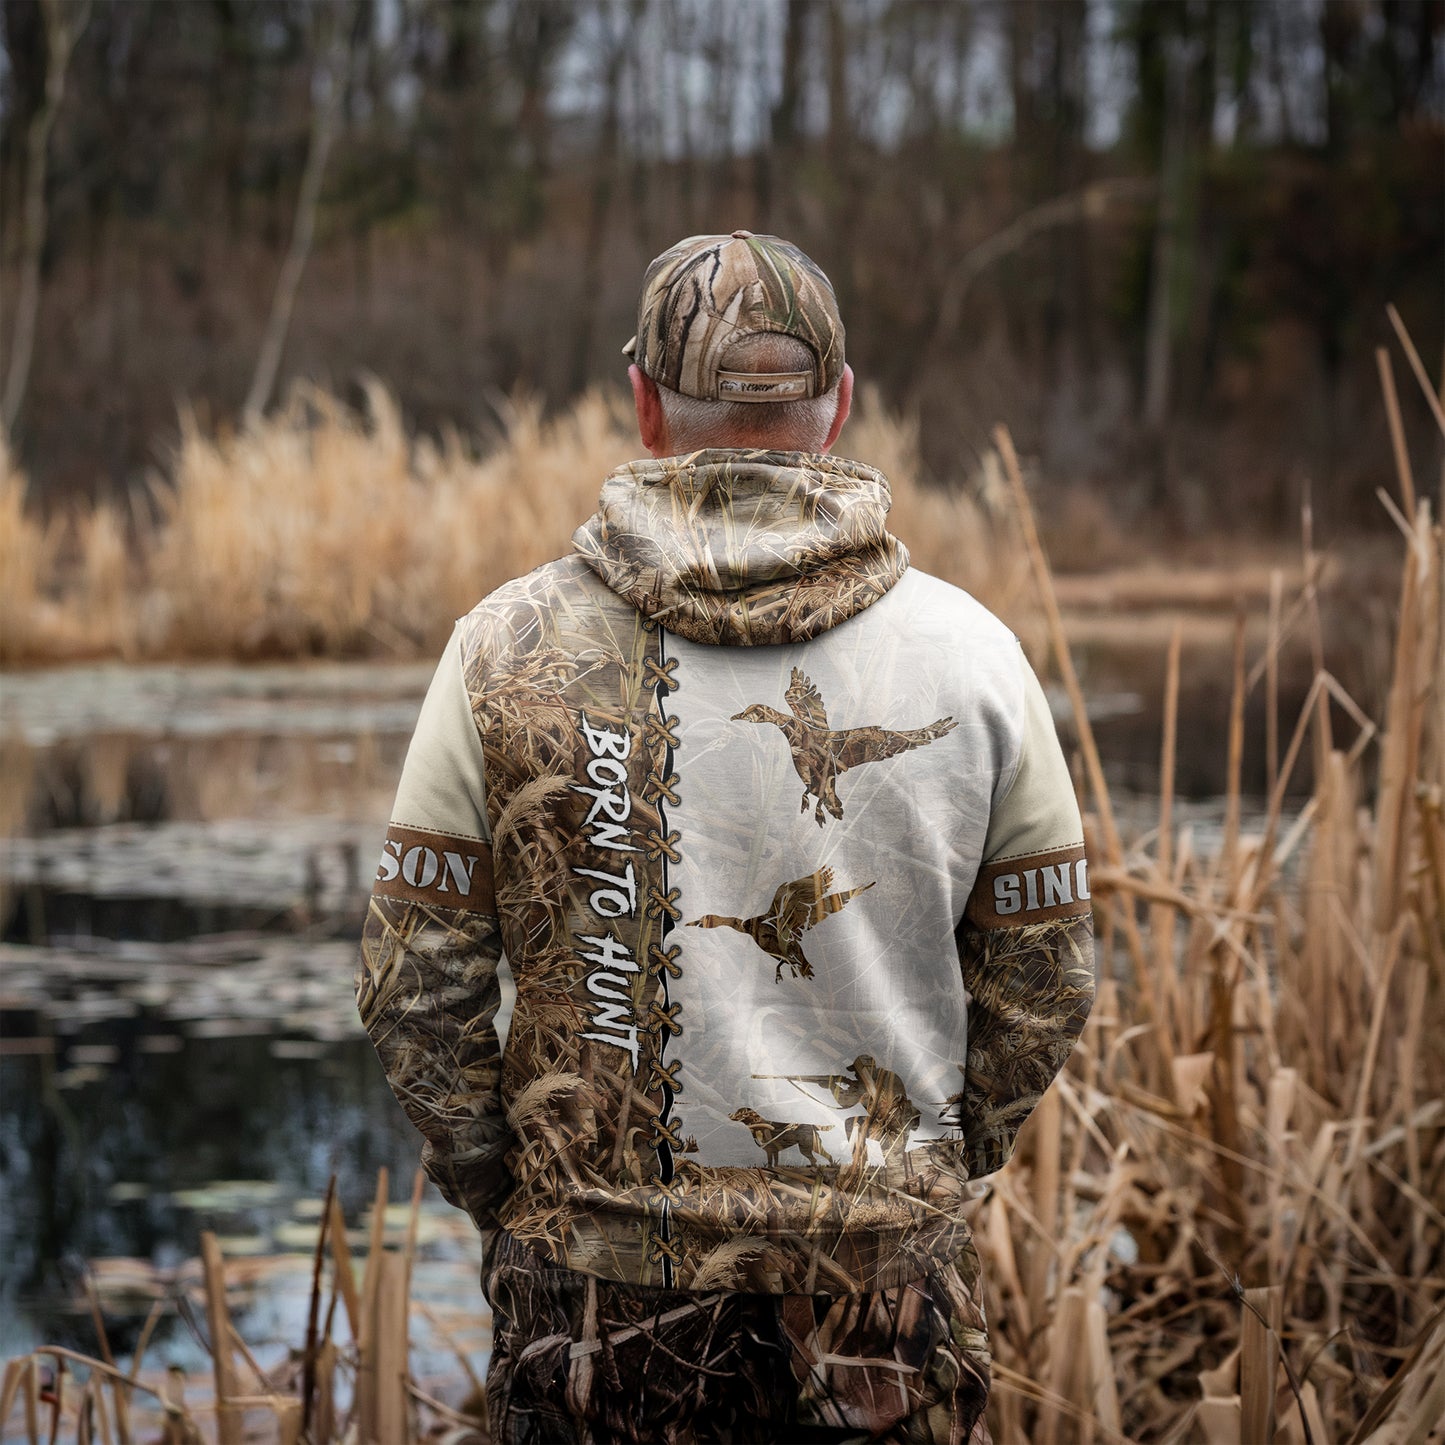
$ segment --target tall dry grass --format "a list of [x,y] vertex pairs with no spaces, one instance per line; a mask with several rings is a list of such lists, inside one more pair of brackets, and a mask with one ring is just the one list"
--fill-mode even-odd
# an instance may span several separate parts
[[[1445,597],[1445,544],[1432,507],[1402,473],[1398,520],[1403,560],[1388,704],[1378,724],[1366,718],[1323,665],[1285,744],[1262,822],[1245,828],[1239,778],[1245,748],[1244,703],[1251,676],[1267,684],[1278,653],[1282,619],[1253,668],[1238,629],[1222,843],[1206,852],[1173,820],[1173,765],[1182,656],[1177,632],[1168,655],[1157,827],[1141,839],[1121,838],[1062,630],[1050,576],[1007,434],[999,435],[1058,666],[1072,699],[1080,739],[1100,964],[1099,1001],[1069,1070],[1030,1121],[1017,1163],[999,1176],[974,1220],[989,1285],[996,1366],[995,1437],[1005,1441],[1351,1442],[1378,1445],[1445,1440]],[[1316,786],[1302,810],[1285,809],[1292,774],[1306,748],[1314,754]],[[1323,656],[1316,600],[1308,585],[1293,609]]]
[[[186,411],[170,464],[154,488],[160,516],[149,521],[106,504],[45,525],[23,510],[24,479],[0,449],[0,601],[5,603],[0,662],[12,665],[86,655],[220,657],[429,654],[444,641],[451,622],[497,585],[569,550],[572,531],[594,510],[603,476],[641,451],[630,410],[594,391],[555,418],[544,418],[538,401],[520,396],[503,404],[496,444],[481,454],[453,432],[436,441],[410,439],[394,397],[373,381],[361,413],[314,386],[297,387],[284,408],[241,432],[210,434]],[[1024,576],[1016,549],[989,545],[996,528],[986,511],[961,493],[920,487],[917,427],[866,396],[845,438],[846,451],[882,466],[895,484],[895,525],[923,567],[969,588],[1007,615],[1016,609]]]
[[[156,1370],[147,1353],[166,1304],[157,1300],[142,1327],[128,1370],[116,1365],[95,1291],[89,1297],[100,1357],[56,1347],[11,1359],[0,1378],[0,1438],[58,1442],[170,1445],[245,1445],[263,1441],[283,1445],[402,1445],[415,1440],[444,1440],[449,1445],[487,1445],[481,1380],[442,1320],[429,1316],[433,1332],[454,1351],[460,1378],[472,1389],[456,1408],[436,1399],[418,1384],[410,1371],[411,1285],[424,1176],[416,1172],[403,1240],[386,1245],[388,1175],[382,1168],[370,1214],[368,1244],[358,1279],[333,1178],[324,1200],[314,1251],[306,1336],[285,1361],[268,1370],[260,1365],[232,1322],[226,1264],[215,1234],[202,1232],[199,1287],[174,1299],[211,1355],[211,1379],[190,1383],[179,1369]],[[20,1433],[6,1430],[19,1417]]]

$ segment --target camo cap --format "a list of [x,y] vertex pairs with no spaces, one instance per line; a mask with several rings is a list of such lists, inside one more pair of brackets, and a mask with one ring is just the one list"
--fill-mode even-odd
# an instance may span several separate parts
[[[797,247],[776,237],[739,230],[730,234],[687,237],[655,259],[645,274],[639,308],[637,333],[623,349],[644,373],[663,386],[699,399],[756,402],[787,402],[824,394],[836,385],[844,368],[844,330],[831,284],[821,269]],[[758,333],[785,334],[805,343],[815,354],[815,366],[808,371],[753,373],[724,369],[722,361],[733,342]]]

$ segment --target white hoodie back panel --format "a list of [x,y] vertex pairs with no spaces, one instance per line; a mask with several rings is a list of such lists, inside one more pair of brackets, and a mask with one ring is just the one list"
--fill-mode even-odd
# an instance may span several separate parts
[[[667,816],[680,835],[681,863],[669,868],[684,925],[706,915],[765,916],[779,886],[831,869],[824,898],[862,889],[802,934],[797,946],[814,971],[810,978],[734,927],[686,926],[677,934],[684,974],[671,993],[685,1005],[685,1027],[673,1047],[685,1080],[676,1108],[703,1164],[754,1165],[760,1148],[745,1125],[728,1117],[744,1106],[773,1121],[810,1123],[827,1130],[826,1152],[841,1154],[843,1117],[827,1088],[786,1076],[843,1074],[858,1055],[869,1055],[899,1075],[922,1117],[909,1142],[945,1136],[944,1102],[959,1090],[958,1062],[966,1057],[966,1001],[954,937],[976,879],[994,806],[1014,780],[1023,734],[1026,667],[1015,637],[966,593],[912,570],[881,601],[805,645],[719,649],[668,636],[666,647],[677,660],[678,804]],[[837,774],[834,790],[843,817],[834,817],[817,796],[826,762],[804,784],[789,739],[776,723],[737,717],[756,704],[792,715],[785,696],[797,671],[820,694],[832,733],[875,727],[886,736],[952,721],[947,733],[893,755],[859,763]]]

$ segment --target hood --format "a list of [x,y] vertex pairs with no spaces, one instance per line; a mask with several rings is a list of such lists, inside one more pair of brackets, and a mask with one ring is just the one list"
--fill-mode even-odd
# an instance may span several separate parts
[[892,496],[884,475],[855,461],[805,453],[716,449],[676,457],[632,462],[617,469],[604,482],[597,513],[573,535],[574,547],[612,590],[666,628],[696,643],[762,645],[806,640],[851,617],[884,595],[907,570],[908,552],[884,525]]

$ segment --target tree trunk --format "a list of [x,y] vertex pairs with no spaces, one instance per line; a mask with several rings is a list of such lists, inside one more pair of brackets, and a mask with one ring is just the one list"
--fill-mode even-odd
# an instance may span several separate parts
[[28,134],[21,266],[17,300],[13,322],[11,353],[0,413],[5,429],[13,434],[27,388],[38,309],[41,264],[46,240],[48,217],[46,195],[50,135],[64,92],[66,75],[73,49],[89,18],[91,0],[82,0],[78,6],[66,5],[63,0],[42,0],[47,56],[44,101],[32,119]]
[[829,268],[837,293],[841,313],[845,317],[852,313],[854,296],[853,273],[854,244],[861,204],[856,185],[860,158],[855,154],[851,115],[848,66],[849,52],[849,26],[845,0],[832,0],[828,12],[827,82],[828,104],[828,129],[826,147],[828,167],[833,183],[831,229],[834,264]]
[[1187,140],[1190,70],[1183,41],[1172,36],[1167,44],[1166,61],[1168,76],[1159,207],[1152,256],[1146,331],[1144,425],[1153,433],[1162,434],[1167,423],[1170,395],[1180,235],[1187,170]]
[[580,392],[588,381],[591,350],[596,330],[597,313],[602,302],[602,256],[618,161],[620,136],[620,94],[625,60],[634,49],[633,40],[643,16],[645,0],[632,0],[624,26],[618,34],[610,36],[604,71],[605,99],[597,153],[594,162],[594,182],[583,246],[582,271],[577,313],[580,319],[574,347],[570,381],[572,392]]
[[[1044,16],[1051,42],[1052,67],[1049,77],[1050,150],[1045,194],[1052,197],[1078,192],[1085,180],[1082,148],[1085,117],[1083,55],[1086,14],[1081,0],[1054,0]],[[1061,371],[1082,371],[1079,367],[1068,368],[1067,348],[1071,339],[1082,342],[1089,318],[1083,256],[1087,227],[1083,210],[1074,222],[1055,231],[1048,242],[1051,253],[1044,319],[1044,374],[1056,379]]]
[[1012,0],[1006,9],[1009,59],[1010,93],[1013,111],[1014,159],[1024,175],[1018,190],[1027,204],[1035,204],[1043,196],[1038,174],[1037,142],[1039,129],[1038,102],[1038,77],[1035,71],[1039,19],[1035,0]]
[[275,385],[301,277],[314,238],[315,221],[325,169],[339,115],[349,67],[349,11],[338,6],[332,13],[328,36],[323,42],[313,82],[313,112],[308,152],[297,202],[290,245],[278,279],[253,378],[242,412],[248,423],[258,420],[269,400]]
[[[802,70],[806,47],[805,33],[814,0],[787,0],[784,13],[781,86],[779,95],[769,114],[770,143],[760,146],[754,173],[755,192],[759,224],[769,232],[784,232],[787,228],[787,212],[782,199],[788,195],[796,153],[802,97]],[[777,185],[780,172],[784,183]]]

